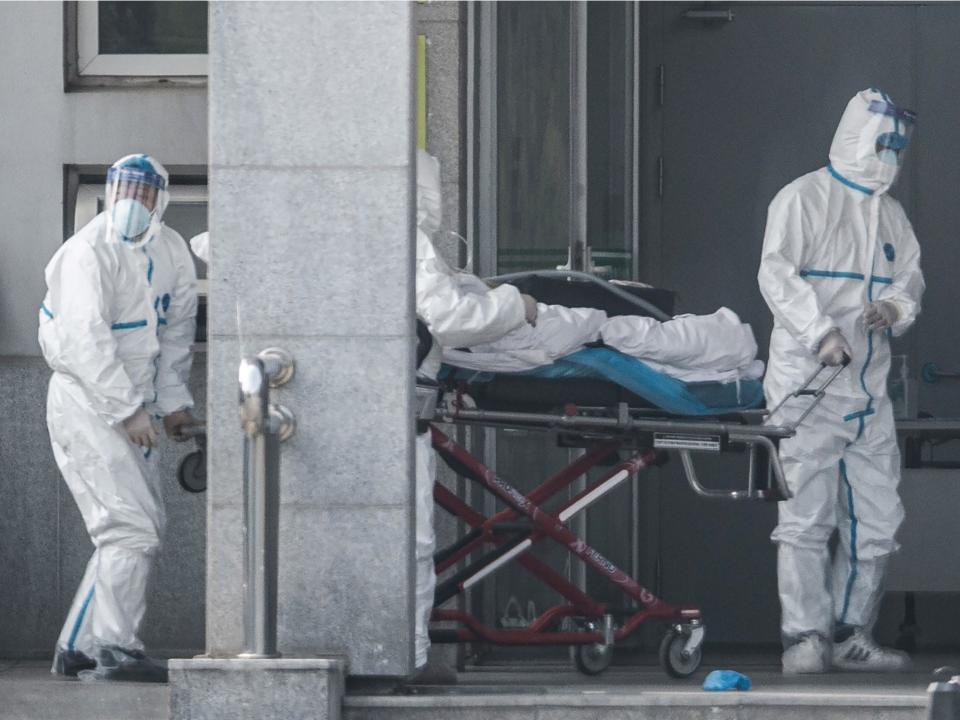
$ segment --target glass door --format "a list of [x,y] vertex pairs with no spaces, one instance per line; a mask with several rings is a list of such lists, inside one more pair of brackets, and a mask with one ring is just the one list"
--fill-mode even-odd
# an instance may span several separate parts
[[[477,59],[473,87],[475,134],[472,162],[473,229],[480,274],[487,276],[564,267],[628,281],[636,277],[632,179],[633,175],[633,4],[627,3],[512,2],[480,4],[473,16]],[[482,442],[486,462],[524,494],[575,459],[577,451],[557,447],[554,437],[523,431],[486,432]],[[507,565],[485,581],[471,601],[489,626],[501,627],[524,625],[562,598],[514,564]],[[627,571],[631,569],[632,506],[620,495],[618,501],[590,510],[589,523],[596,526],[598,549]],[[584,588],[592,585],[581,563],[557,545],[542,541],[530,552]],[[490,648],[493,658],[564,655],[567,648]],[[572,521],[572,530],[593,543],[586,512]],[[487,516],[501,508],[491,497],[473,499]],[[548,508],[570,496],[563,493]],[[570,492],[583,487],[582,478]]]
[[569,250],[574,240],[572,230],[575,208],[571,203],[571,151],[574,140],[571,105],[571,17],[576,8],[574,4],[555,2],[518,2],[496,4],[497,41],[497,135],[496,139],[497,197],[496,274],[527,270],[552,269],[567,263]]

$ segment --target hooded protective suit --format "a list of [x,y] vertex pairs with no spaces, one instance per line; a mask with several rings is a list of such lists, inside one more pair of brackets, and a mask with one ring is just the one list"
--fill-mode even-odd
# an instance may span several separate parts
[[[768,406],[777,404],[817,368],[819,344],[833,328],[840,331],[851,349],[852,361],[828,390],[822,404],[801,424],[795,437],[780,443],[780,454],[793,499],[779,505],[779,523],[771,537],[778,545],[778,574],[782,613],[782,632],[787,645],[812,632],[829,638],[835,623],[869,629],[875,621],[887,557],[898,548],[894,537],[904,515],[897,491],[900,463],[891,404],[885,387],[890,363],[890,334],[902,335],[916,319],[924,286],[917,240],[901,205],[886,193],[895,180],[913,114],[899,109],[882,93],[869,89],[854,96],[844,112],[831,147],[829,166],[800,177],[781,190],[770,204],[758,278],[760,289],[774,316],[765,389]],[[867,307],[886,300],[896,319],[886,330],[866,330],[863,318]],[[793,421],[810,400],[791,399],[773,422]],[[829,578],[828,538],[838,527],[839,544]]]
[[[427,324],[435,343],[417,372],[435,380],[441,361],[441,347],[470,346],[494,341],[526,322],[524,303],[519,290],[507,284],[492,290],[475,275],[455,271],[438,254],[430,238],[440,227],[442,211],[439,162],[433,157],[419,148],[417,154],[417,217],[416,314]],[[433,523],[433,492],[436,464],[429,433],[422,433],[416,439],[416,667],[427,664],[429,646],[428,625],[434,599],[435,577],[433,557],[435,542]]]
[[[145,608],[147,578],[163,532],[164,520],[155,451],[131,443],[122,423],[143,408],[157,418],[194,405],[187,385],[195,327],[196,281],[192,257],[182,237],[159,222],[167,202],[166,170],[148,156],[130,156],[115,163],[114,169],[136,163],[161,186],[154,208],[134,223],[136,212],[109,213],[114,187],[108,179],[108,212],[101,213],[59,248],[44,271],[48,290],[39,312],[39,340],[43,355],[53,372],[49,387],[47,417],[54,457],[80,510],[95,548],[59,638],[57,652],[78,651],[92,658],[99,647],[116,646],[136,651],[143,648],[138,632]],[[148,228],[134,237],[117,230],[121,217],[125,227]]]

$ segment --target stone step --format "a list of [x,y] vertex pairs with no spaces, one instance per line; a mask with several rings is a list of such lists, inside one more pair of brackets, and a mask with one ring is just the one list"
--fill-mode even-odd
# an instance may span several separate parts
[[360,692],[348,690],[343,713],[344,720],[521,720],[764,720],[923,720],[926,716],[926,689],[930,675],[928,670],[899,676],[831,674],[813,677],[785,678],[773,664],[753,665],[747,663],[734,667],[750,676],[754,687],[750,691],[717,693],[702,691],[705,669],[688,680],[671,680],[657,667],[612,667],[600,676],[588,678],[562,665],[556,666],[478,669],[460,674],[457,686],[409,686],[399,689]]
[[698,694],[673,692],[628,693],[596,690],[575,692],[491,694],[423,695],[400,697],[349,696],[344,700],[344,720],[529,720],[742,720],[921,720],[926,717],[925,698],[881,693],[860,697],[834,693],[809,693],[767,692]]

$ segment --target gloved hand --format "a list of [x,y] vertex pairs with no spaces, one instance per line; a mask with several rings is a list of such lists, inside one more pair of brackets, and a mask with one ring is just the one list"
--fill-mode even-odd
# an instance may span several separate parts
[[163,425],[167,436],[175,441],[182,442],[189,439],[180,436],[180,429],[184,426],[196,424],[197,422],[189,410],[183,409],[167,415],[163,419]]
[[838,329],[834,328],[821,341],[818,353],[818,357],[819,361],[830,366],[838,366],[844,363],[844,358],[852,359],[852,351],[848,343],[842,334]]
[[536,322],[538,311],[537,301],[532,296],[525,294],[521,294],[521,297],[524,303],[526,322],[533,326],[536,326]]
[[879,301],[871,303],[867,306],[864,312],[863,317],[864,326],[868,331],[883,330],[891,327],[899,319],[899,312],[896,306],[892,303],[888,301]]
[[131,416],[123,421],[123,426],[128,435],[130,441],[139,446],[146,448],[151,448],[155,446],[157,442],[158,436],[149,413],[141,407]]

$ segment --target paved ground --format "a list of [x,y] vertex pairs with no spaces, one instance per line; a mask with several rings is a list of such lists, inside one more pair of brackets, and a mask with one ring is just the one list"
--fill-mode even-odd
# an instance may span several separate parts
[[72,720],[166,720],[169,695],[168,686],[136,683],[97,684],[61,679],[50,675],[50,662],[24,661],[20,662],[0,661],[0,720],[56,720],[61,718]]

